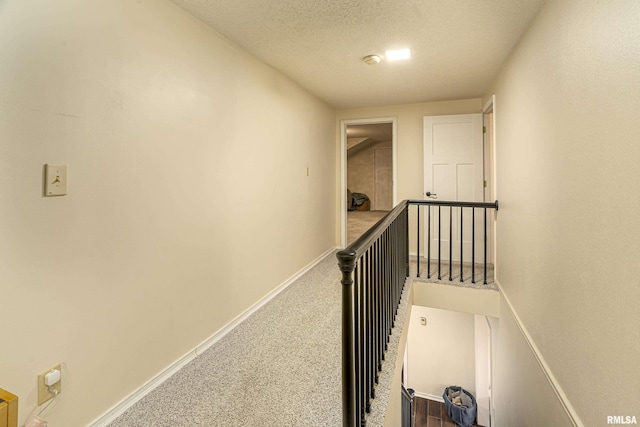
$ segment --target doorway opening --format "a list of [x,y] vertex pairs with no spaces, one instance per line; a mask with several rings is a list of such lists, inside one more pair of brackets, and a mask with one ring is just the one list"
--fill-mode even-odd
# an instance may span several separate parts
[[[410,323],[405,351],[403,371],[405,387],[413,388],[416,398],[425,400],[416,402],[416,426],[428,427],[427,419],[430,414],[426,407],[439,402],[442,406],[444,388],[450,385],[460,386],[473,394],[477,402],[477,419],[475,425],[488,427],[492,425],[491,417],[493,368],[492,364],[494,340],[493,326],[500,320],[490,316],[417,305],[413,305],[410,316]],[[442,416],[443,420],[449,421],[446,416]]]
[[[424,190],[427,198],[455,202],[493,203],[495,199],[494,158],[494,127],[493,96],[482,113],[432,116],[424,116]],[[424,226],[422,236],[424,249],[419,253],[427,255],[427,277],[433,262],[437,262],[437,268],[439,273],[441,261],[447,264],[447,268],[462,271],[468,268],[475,279],[474,271],[479,267],[484,270],[484,284],[493,283],[495,276],[495,209],[482,209],[458,207],[425,206],[421,213]]]
[[341,201],[340,205],[341,231],[341,248],[345,247],[354,241],[397,204],[396,175],[397,156],[396,135],[396,118],[378,118],[376,119],[347,120],[341,121]]

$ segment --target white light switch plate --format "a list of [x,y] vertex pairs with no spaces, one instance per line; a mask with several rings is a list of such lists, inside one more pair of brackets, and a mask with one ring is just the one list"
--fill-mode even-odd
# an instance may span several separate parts
[[67,181],[67,165],[61,165],[47,164],[45,167],[45,196],[59,196],[66,195],[68,186]]

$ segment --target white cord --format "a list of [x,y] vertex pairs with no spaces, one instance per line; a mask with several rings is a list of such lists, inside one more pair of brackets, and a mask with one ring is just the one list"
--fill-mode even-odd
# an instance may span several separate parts
[[48,390],[49,392],[54,393],[54,397],[48,402],[46,406],[39,411],[37,415],[39,417],[53,402],[58,397],[59,393],[59,392],[57,389],[49,387]]

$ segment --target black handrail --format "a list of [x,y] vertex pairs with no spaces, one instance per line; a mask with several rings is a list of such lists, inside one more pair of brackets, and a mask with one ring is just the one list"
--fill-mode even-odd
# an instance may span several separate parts
[[344,250],[337,253],[340,269],[342,273],[342,345],[343,399],[343,426],[348,427],[363,426],[365,422],[365,413],[370,411],[370,402],[375,396],[375,387],[385,354],[406,279],[409,274],[408,201],[404,200],[362,236]]
[[338,253],[352,253],[357,257],[363,254],[375,242],[376,238],[382,234],[389,226],[405,209],[409,203],[413,203],[413,201],[405,200],[401,202],[392,210],[379,220],[378,222],[352,243],[345,249]]
[[[427,200],[404,200],[364,234],[344,250],[336,253],[342,275],[342,321],[343,427],[365,426],[365,414],[370,411],[370,402],[375,396],[375,388],[402,295],[406,279],[409,275],[409,230],[408,211],[410,205],[418,205],[417,273],[420,278],[420,206],[438,206],[438,239],[441,240],[440,209],[449,206],[450,229],[449,240],[452,235],[452,211],[454,207],[471,208],[473,219],[477,208],[484,209],[484,281],[487,282],[487,230],[487,209],[498,209],[498,203]],[[452,248],[450,243],[449,254],[449,280],[452,279]],[[438,253],[438,278],[441,278],[440,264],[441,250],[439,242]],[[475,255],[472,255],[472,281],[475,280]],[[474,248],[475,244],[475,221],[472,228]],[[429,243],[427,250],[429,259],[432,251]],[[430,240],[430,224],[426,224],[427,231]],[[432,219],[428,208],[428,221]],[[427,275],[431,274],[429,265]],[[461,246],[461,262],[463,254]]]
[[406,389],[402,383],[401,390],[402,400],[401,419],[402,417],[401,424],[402,427],[413,427],[415,418],[414,415],[414,402],[415,392],[412,388]]
[[490,202],[476,202],[454,201],[430,200],[413,200],[406,200],[407,203],[413,205],[431,205],[436,206],[459,207],[488,208],[492,208],[498,211],[498,201]]

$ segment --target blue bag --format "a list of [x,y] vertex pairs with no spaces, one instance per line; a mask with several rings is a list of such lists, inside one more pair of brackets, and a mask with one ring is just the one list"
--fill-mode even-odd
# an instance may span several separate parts
[[[444,389],[443,397],[446,409],[449,416],[455,423],[463,427],[468,427],[475,423],[477,410],[477,405],[475,397],[469,392],[458,386],[450,386]],[[466,402],[469,407],[458,406],[451,401],[449,397],[449,391],[455,392],[459,392],[464,404]]]

